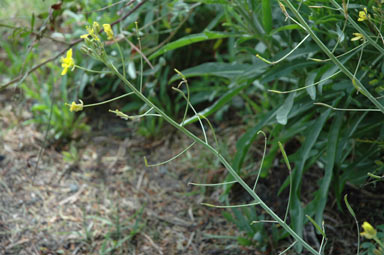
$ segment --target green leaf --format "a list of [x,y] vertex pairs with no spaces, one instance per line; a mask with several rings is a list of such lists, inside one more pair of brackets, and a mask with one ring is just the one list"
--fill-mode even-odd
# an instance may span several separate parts
[[[301,182],[303,175],[305,164],[315,143],[316,142],[323,127],[331,111],[332,110],[328,109],[319,116],[313,125],[308,128],[306,134],[303,136],[307,138],[304,143],[300,152],[300,161],[296,163],[297,166],[293,172],[293,176],[292,191],[290,211],[293,228],[296,233],[301,237],[302,237],[304,225],[304,210],[301,204],[300,197],[300,192]],[[302,245],[298,243],[297,246],[297,251],[300,253],[302,250]]]
[[50,108],[46,105],[40,104],[36,105],[35,104],[32,108],[33,113],[35,111],[44,111],[49,109]]
[[307,219],[311,220],[310,221],[315,227],[320,234],[321,232],[321,234],[325,239],[326,237],[326,236],[324,232],[320,226],[308,215],[306,215]]
[[[245,64],[235,64],[215,62],[209,62],[211,63],[206,63],[190,68],[181,71],[185,77],[189,78],[190,77],[213,76],[228,78],[228,79],[237,77],[242,74],[252,66]],[[180,75],[175,75],[170,79],[169,83],[173,82],[180,79]]]
[[[311,72],[307,75],[306,82],[306,86],[310,85],[315,83],[315,79],[318,73],[317,70],[315,70]],[[308,93],[312,100],[315,100],[316,98],[316,86],[311,86],[306,88],[307,93]]]
[[350,214],[355,218],[356,218],[356,215],[354,211],[350,205],[347,199],[347,193],[344,197],[344,201]]
[[35,15],[33,12],[32,14],[30,26],[30,32],[32,33],[34,29],[35,21]]
[[315,207],[316,214],[315,219],[318,224],[322,222],[323,218],[323,214],[325,207],[327,201],[329,188],[332,180],[334,168],[336,157],[336,150],[338,146],[337,144],[339,140],[339,133],[342,125],[342,121],[344,116],[344,112],[339,111],[336,115],[335,119],[334,119],[330,128],[330,131],[328,135],[328,139],[326,155],[326,161],[325,159],[326,164],[324,173],[324,177],[322,179],[320,187],[316,195],[315,199],[317,203]]
[[169,51],[176,49],[195,43],[203,41],[230,37],[236,35],[226,33],[211,31],[206,31],[202,33],[189,35],[167,44],[151,55],[148,59],[150,60],[155,58]]
[[271,0],[262,0],[262,21],[264,28],[265,31],[268,35],[271,31],[272,29],[272,13]]
[[285,101],[283,105],[279,108],[276,114],[276,118],[277,122],[283,125],[286,125],[287,123],[288,115],[292,108],[294,101],[294,100],[296,93],[291,93]]

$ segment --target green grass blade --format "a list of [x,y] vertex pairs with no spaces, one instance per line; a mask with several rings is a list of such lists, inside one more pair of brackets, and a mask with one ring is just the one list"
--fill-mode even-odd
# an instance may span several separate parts
[[337,151],[336,150],[338,147],[339,133],[342,125],[342,121],[344,116],[344,112],[338,112],[335,118],[332,123],[328,137],[326,156],[326,163],[324,175],[319,189],[316,195],[315,199],[317,203],[315,207],[316,214],[315,218],[317,223],[320,224],[322,223],[324,209],[327,201],[329,188],[332,180]]
[[151,60],[159,56],[160,56],[169,51],[183,47],[191,44],[208,40],[218,39],[223,38],[227,38],[232,36],[236,36],[234,34],[230,34],[219,32],[211,31],[207,31],[202,33],[189,35],[167,44],[152,54],[148,59]]
[[360,253],[359,251],[360,247],[360,232],[359,225],[357,220],[356,215],[354,211],[350,205],[347,198],[347,193],[344,197],[344,201],[347,208],[349,212],[352,216],[354,218],[357,230],[357,255],[361,254]]
[[[293,173],[292,193],[291,200],[291,206],[290,211],[293,228],[296,233],[301,237],[303,233],[304,223],[304,210],[301,204],[300,197],[301,180],[302,180],[305,164],[309,156],[310,152],[318,138],[321,131],[331,111],[328,110],[323,113],[320,116],[313,125],[308,128],[306,134],[303,135],[306,139],[302,147],[300,154],[300,160],[297,164],[297,169]],[[296,247],[298,252],[302,252],[302,244],[298,243]]]
[[322,236],[326,238],[326,236],[324,232],[320,226],[316,223],[314,219],[313,219],[308,215],[306,215],[307,219],[313,224],[318,232],[321,233]]
[[[187,78],[194,77],[211,76],[215,76],[230,79],[232,79],[244,74],[245,70],[251,68],[252,66],[248,64],[234,64],[219,62],[209,62],[197,66],[186,69],[182,71],[183,75]],[[181,78],[177,75],[175,75],[169,80],[169,84]]]
[[264,28],[265,32],[268,34],[272,31],[272,13],[271,0],[262,0],[262,21]]

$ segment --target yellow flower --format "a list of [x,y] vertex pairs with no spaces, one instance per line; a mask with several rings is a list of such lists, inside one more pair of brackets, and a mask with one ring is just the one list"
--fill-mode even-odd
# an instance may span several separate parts
[[113,40],[114,38],[114,34],[110,24],[103,24],[104,31],[107,35],[108,36],[108,40]]
[[67,104],[66,102],[66,105],[70,107],[70,111],[72,112],[76,112],[84,110],[83,109],[84,104],[82,100],[78,100],[80,101],[80,104],[76,104],[74,100],[71,104]]
[[87,26],[86,27],[88,34],[81,35],[80,38],[85,39],[89,37],[87,36],[91,36],[94,40],[99,41],[100,41],[100,40],[97,34],[98,32],[98,31],[94,29],[98,27],[98,23],[96,22],[95,21],[93,27]]
[[98,22],[94,21],[93,24],[93,30],[96,31],[97,34],[100,30],[100,26]]
[[356,36],[352,38],[351,41],[364,40],[364,38],[363,34],[359,33],[353,33],[354,36]]
[[367,8],[364,8],[364,11],[359,11],[359,16],[358,21],[362,22],[366,20],[368,20],[369,15],[368,17],[368,15]]
[[61,75],[65,75],[67,72],[69,68],[73,68],[71,69],[72,71],[75,67],[74,59],[72,57],[72,49],[71,49],[67,51],[67,53],[66,58],[61,58],[61,63],[63,70],[61,74]]
[[362,226],[362,227],[364,231],[365,232],[361,232],[360,235],[368,239],[372,239],[376,237],[377,232],[372,226],[372,225],[367,222],[364,222]]

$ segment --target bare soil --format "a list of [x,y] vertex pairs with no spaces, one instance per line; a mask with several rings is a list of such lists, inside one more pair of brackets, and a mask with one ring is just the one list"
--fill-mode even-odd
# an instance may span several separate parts
[[[223,210],[201,206],[202,201],[219,205],[220,189],[203,189],[189,185],[188,182],[221,182],[225,176],[224,168],[197,146],[178,159],[164,165],[153,167],[145,167],[143,156],[147,157],[150,164],[167,160],[187,147],[192,142],[180,135],[170,132],[157,139],[146,139],[137,135],[135,125],[116,124],[120,132],[110,131],[111,121],[104,120],[106,125],[73,143],[77,150],[77,159],[64,161],[63,152],[70,150],[70,144],[49,144],[39,159],[39,154],[44,143],[44,129],[39,129],[32,125],[22,125],[23,121],[31,118],[27,103],[20,109],[18,102],[10,103],[14,90],[7,90],[0,98],[0,254],[104,254],[190,254],[276,254],[289,244],[290,239],[263,251],[254,247],[241,247],[234,238],[212,238],[212,235],[237,237],[242,235],[234,225],[226,221],[222,215]],[[326,227],[328,238],[327,254],[354,254],[356,249],[356,230],[353,218],[345,211],[338,210],[331,196],[325,214]],[[347,189],[351,203],[359,217],[372,222],[378,222],[384,218],[382,207],[383,196],[348,185]],[[279,214],[283,214],[287,195],[275,196],[286,177],[286,169],[278,165],[270,178],[260,180],[259,193]],[[235,142],[244,130],[238,127],[220,127],[219,136],[224,137],[229,154],[233,155]],[[321,172],[315,170],[307,173],[304,189],[310,194],[316,186],[315,180],[321,176]],[[320,236],[316,234],[313,226],[308,225],[304,237],[315,246],[319,246]],[[231,197],[235,200],[247,200],[246,193],[234,187]],[[261,142],[252,152],[258,157],[263,146]]]

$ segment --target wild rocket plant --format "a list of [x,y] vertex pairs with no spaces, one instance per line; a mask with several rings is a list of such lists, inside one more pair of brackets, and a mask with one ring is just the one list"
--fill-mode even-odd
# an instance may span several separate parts
[[[287,224],[287,212],[283,220],[255,193],[258,177],[251,188],[239,175],[219,151],[217,147],[210,144],[202,121],[206,121],[212,127],[208,120],[204,117],[198,114],[189,100],[189,92],[187,80],[181,72],[175,70],[180,76],[182,81],[173,90],[181,94],[187,103],[183,120],[179,123],[168,115],[156,105],[142,92],[142,83],[138,88],[134,85],[126,78],[124,63],[123,61],[123,73],[120,72],[106,52],[104,41],[102,37],[100,26],[96,21],[93,25],[86,28],[88,33],[80,37],[84,39],[84,44],[81,48],[82,51],[105,64],[108,68],[110,73],[117,76],[131,92],[116,98],[95,104],[86,104],[79,98],[79,103],[73,102],[68,105],[71,111],[81,111],[85,108],[107,103],[130,95],[135,95],[141,99],[147,106],[147,111],[143,114],[131,116],[117,109],[109,111],[121,118],[127,120],[134,118],[140,118],[152,116],[162,118],[177,130],[181,132],[192,140],[192,144],[172,159],[176,158],[195,145],[200,145],[219,159],[233,177],[235,181],[230,183],[238,183],[251,195],[254,200],[252,203],[235,205],[220,205],[202,204],[209,206],[220,208],[228,208],[258,206],[265,210],[273,219],[273,223],[278,224],[288,232],[292,236],[295,241],[288,249],[294,246],[294,244],[299,243],[312,254],[318,255],[322,252],[325,242],[325,233],[324,236],[322,246],[319,251],[314,249]],[[184,124],[184,123],[190,108],[200,123],[203,136],[202,138],[188,130]],[[100,71],[90,70],[76,65],[72,57],[72,49],[70,49],[65,58],[61,59],[63,70],[61,75],[65,75],[69,71],[73,71],[77,68],[87,71],[96,73]],[[109,24],[104,24],[103,29],[109,40],[113,41],[117,48],[120,47],[115,39],[112,29]],[[187,95],[179,88],[183,85],[187,86]],[[209,186],[213,184],[194,184],[202,186]],[[217,183],[216,186],[229,184],[227,183]],[[325,229],[318,227],[323,234]],[[280,149],[284,150],[282,144]],[[259,132],[265,135],[262,131]]]

